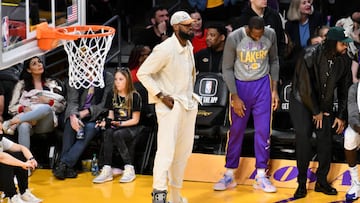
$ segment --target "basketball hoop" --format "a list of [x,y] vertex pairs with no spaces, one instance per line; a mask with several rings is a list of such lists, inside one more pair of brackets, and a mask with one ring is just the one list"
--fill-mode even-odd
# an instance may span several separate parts
[[43,37],[40,30],[40,36],[38,36],[38,44],[41,49],[42,42],[39,41],[44,40],[49,40],[43,44],[48,44],[42,48],[51,48],[59,39],[63,42],[65,50],[68,56],[69,68],[69,85],[77,89],[84,88],[88,88],[92,86],[101,88],[105,87],[103,74],[106,57],[111,46],[113,37],[115,33],[115,29],[109,26],[93,25],[85,25],[83,26],[72,26],[53,29],[49,28],[45,33],[47,37],[52,35],[52,41]]

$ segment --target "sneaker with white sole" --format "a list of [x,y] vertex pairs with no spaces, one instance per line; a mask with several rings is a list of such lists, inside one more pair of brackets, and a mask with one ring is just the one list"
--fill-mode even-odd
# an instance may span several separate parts
[[264,191],[265,192],[269,193],[273,193],[277,191],[276,187],[274,186],[268,178],[268,177],[264,176],[266,177],[257,177],[255,178],[255,182],[253,186],[256,189],[260,189]]
[[38,198],[33,194],[31,192],[29,189],[26,189],[25,193],[24,193],[20,196],[22,200],[26,203],[39,203],[43,201],[42,199]]
[[346,198],[346,200],[350,201],[358,199],[360,194],[360,183],[357,181],[352,181],[351,185],[345,196]]
[[108,181],[112,181],[113,179],[113,175],[112,171],[111,166],[107,165],[104,165],[102,169],[100,174],[95,178],[93,179],[93,183],[103,183]]
[[121,183],[128,183],[133,181],[136,177],[135,173],[134,166],[130,165],[125,165],[124,168],[123,174],[119,181]]
[[14,195],[13,197],[9,198],[8,199],[8,203],[26,203],[21,199],[19,194]]
[[9,135],[13,135],[15,134],[15,130],[13,128],[10,124],[10,120],[6,120],[8,121],[4,121],[2,127],[4,133]]
[[231,188],[235,188],[237,185],[237,183],[235,182],[233,177],[228,175],[224,174],[223,178],[221,179],[214,185],[213,189],[216,191],[221,191]]

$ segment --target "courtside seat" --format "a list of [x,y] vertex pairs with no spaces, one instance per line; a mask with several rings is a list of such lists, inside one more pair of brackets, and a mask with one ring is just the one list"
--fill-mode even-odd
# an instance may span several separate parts
[[294,131],[290,129],[286,130],[274,130],[274,128],[271,132],[271,147],[270,149],[272,158],[294,159],[295,159],[295,133]]
[[226,141],[226,137],[228,126],[228,114],[229,92],[227,88],[226,84],[223,80],[222,75],[219,73],[205,72],[207,73],[199,73],[196,79],[194,92],[200,96],[202,103],[203,104],[199,104],[199,109],[196,120],[195,131],[195,135],[194,152],[214,153],[219,154],[223,149]]
[[148,104],[148,93],[146,89],[141,82],[137,82],[133,84],[135,88],[140,95],[142,99],[142,106],[140,120],[138,124],[144,126],[143,132],[141,134],[138,138],[135,151],[135,158],[136,172],[143,174],[151,174],[152,172],[153,165],[156,149],[157,122],[154,104]]

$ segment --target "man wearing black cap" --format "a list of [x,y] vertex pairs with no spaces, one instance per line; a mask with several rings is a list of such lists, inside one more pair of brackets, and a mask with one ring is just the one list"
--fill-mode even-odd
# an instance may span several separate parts
[[[295,198],[302,198],[306,196],[307,192],[306,187],[308,166],[311,159],[311,146],[310,139],[314,131],[316,135],[317,157],[319,164],[316,173],[317,180],[315,186],[315,191],[330,195],[337,195],[337,190],[330,185],[327,180],[327,176],[330,168],[332,153],[332,128],[338,134],[343,132],[347,115],[347,101],[348,89],[352,82],[351,73],[351,60],[346,54],[348,43],[353,41],[345,35],[345,29],[338,27],[331,27],[328,32],[324,43],[317,46],[306,49],[303,54],[299,59],[296,66],[290,98],[290,114],[296,133],[296,156],[298,172],[298,187],[294,195]],[[335,113],[333,110],[334,92],[335,88],[337,91],[338,109]]]
[[157,141],[157,150],[154,162],[153,175],[153,198],[152,203],[167,203],[167,186],[168,182],[170,186],[170,203],[187,203],[186,199],[181,197],[180,192],[182,186],[184,173],[187,161],[192,151],[195,128],[195,122],[199,98],[193,93],[195,80],[195,65],[191,42],[189,41],[193,36],[192,26],[191,25],[194,20],[185,11],[177,11],[172,16],[170,22],[174,31],[173,35],[154,48],[152,52],[144,62],[137,73],[139,79],[149,92],[149,103],[155,103],[155,107],[158,124]]

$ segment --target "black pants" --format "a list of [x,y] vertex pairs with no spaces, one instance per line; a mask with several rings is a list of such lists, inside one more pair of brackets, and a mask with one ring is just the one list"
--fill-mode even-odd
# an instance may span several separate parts
[[305,184],[307,180],[307,172],[311,155],[312,149],[310,140],[312,136],[313,130],[316,134],[316,149],[319,165],[316,173],[317,181],[322,184],[327,182],[327,176],[330,168],[332,153],[332,132],[331,134],[332,119],[328,116],[323,116],[323,125],[321,129],[315,129],[312,119],[312,114],[303,104],[298,101],[291,95],[290,98],[290,114],[296,134],[296,155],[297,167],[299,172],[298,177],[298,184]]
[[129,164],[133,165],[134,161],[134,155],[137,135],[140,133],[142,126],[134,126],[130,127],[126,127],[115,129],[110,128],[105,131],[103,135],[104,143],[104,165],[112,165],[112,160],[113,148],[115,145],[115,147],[119,152],[124,164]]
[[[16,187],[14,183],[14,176],[16,176],[18,183],[20,194],[24,193],[28,187],[28,172],[22,168],[21,167],[11,166],[0,163],[0,191],[2,191],[5,193],[6,197],[11,197],[18,193],[17,192]],[[10,152],[9,154],[18,159],[26,162],[26,158],[23,156],[22,152]]]

